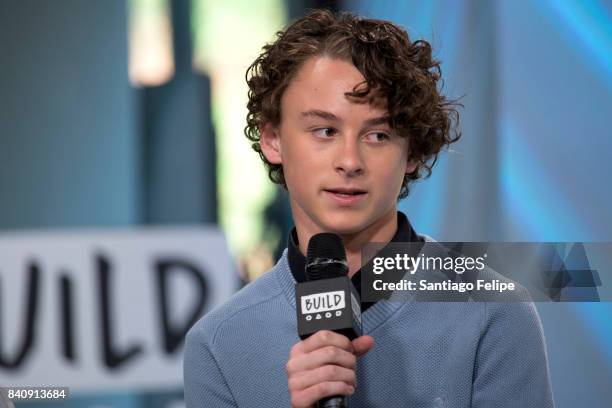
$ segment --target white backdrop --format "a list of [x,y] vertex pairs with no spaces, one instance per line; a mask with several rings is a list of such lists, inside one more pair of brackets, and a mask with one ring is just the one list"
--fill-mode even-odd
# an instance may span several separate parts
[[[0,384],[10,386],[70,386],[72,391],[98,391],[124,389],[154,389],[182,386],[182,340],[167,348],[162,307],[162,292],[167,297],[166,322],[181,338],[191,316],[200,315],[226,299],[238,289],[239,280],[223,236],[216,228],[149,228],[122,230],[55,231],[0,234]],[[35,300],[29,293],[33,264],[38,270],[38,289],[33,317],[33,344],[19,365],[12,367],[25,341],[28,304]],[[106,276],[108,329],[103,324],[104,305],[102,289],[102,276]],[[110,364],[104,345],[105,332],[108,346],[118,357],[114,364]],[[67,327],[66,322],[72,322],[72,335],[64,335]],[[62,296],[62,286],[72,288],[67,296]],[[67,339],[72,342],[72,353],[66,352]],[[70,314],[62,313],[71,302]],[[161,286],[163,274],[166,282]]]

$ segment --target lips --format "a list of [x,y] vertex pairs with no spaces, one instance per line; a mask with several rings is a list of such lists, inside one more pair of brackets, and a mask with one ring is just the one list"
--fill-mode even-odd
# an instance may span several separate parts
[[364,190],[353,188],[333,188],[331,189],[325,189],[325,191],[336,194],[343,195],[351,196],[356,195],[364,194],[367,192]]
[[343,206],[348,206],[356,204],[364,198],[368,191],[362,189],[356,188],[351,188],[341,187],[337,188],[324,189],[326,195],[332,199],[336,204]]

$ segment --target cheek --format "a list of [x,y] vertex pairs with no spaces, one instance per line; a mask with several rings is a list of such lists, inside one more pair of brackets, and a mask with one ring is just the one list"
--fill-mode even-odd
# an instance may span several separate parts
[[374,167],[377,169],[375,177],[374,177],[377,183],[381,183],[380,187],[383,187],[384,195],[387,196],[397,196],[399,193],[406,169],[406,160],[405,155],[400,154],[390,155],[381,155],[376,158],[376,163]]
[[317,183],[317,175],[322,174],[319,167],[320,157],[314,154],[298,144],[288,144],[283,150],[283,170],[286,182],[290,191],[299,194],[303,191],[307,191],[306,187]]
[[282,145],[282,152],[283,168],[286,178],[289,177],[293,180],[305,183],[310,181],[318,175],[325,174],[324,172],[329,165],[331,159],[324,148],[322,149],[310,140],[306,135],[298,133],[288,134]]
[[407,168],[406,155],[399,152],[392,152],[392,154],[380,154],[374,156],[374,166],[379,174],[389,180],[393,180],[397,178],[402,179]]

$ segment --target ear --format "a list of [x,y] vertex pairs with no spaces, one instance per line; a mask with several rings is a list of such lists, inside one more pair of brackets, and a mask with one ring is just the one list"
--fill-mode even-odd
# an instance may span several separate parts
[[269,162],[273,164],[281,164],[282,160],[280,138],[278,129],[270,123],[266,123],[259,126],[260,140],[261,151]]
[[406,170],[405,174],[407,174],[411,173],[415,171],[418,165],[418,164],[416,160],[408,159],[407,162]]

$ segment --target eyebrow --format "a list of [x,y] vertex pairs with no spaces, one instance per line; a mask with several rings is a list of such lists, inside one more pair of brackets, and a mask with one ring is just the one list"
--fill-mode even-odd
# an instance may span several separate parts
[[372,126],[383,125],[390,125],[390,117],[388,116],[382,116],[384,117],[379,117],[366,120],[365,123],[366,127]]
[[[342,120],[337,116],[330,112],[314,109],[300,113],[303,118],[310,117],[320,118],[326,120],[339,122]],[[367,127],[379,125],[384,124],[388,125],[390,121],[390,116],[383,116],[369,119],[364,122],[364,125]]]
[[337,116],[332,113],[320,110],[311,110],[304,112],[301,113],[301,116],[305,118],[308,117],[312,117],[319,118],[332,121],[340,121],[340,120]]

